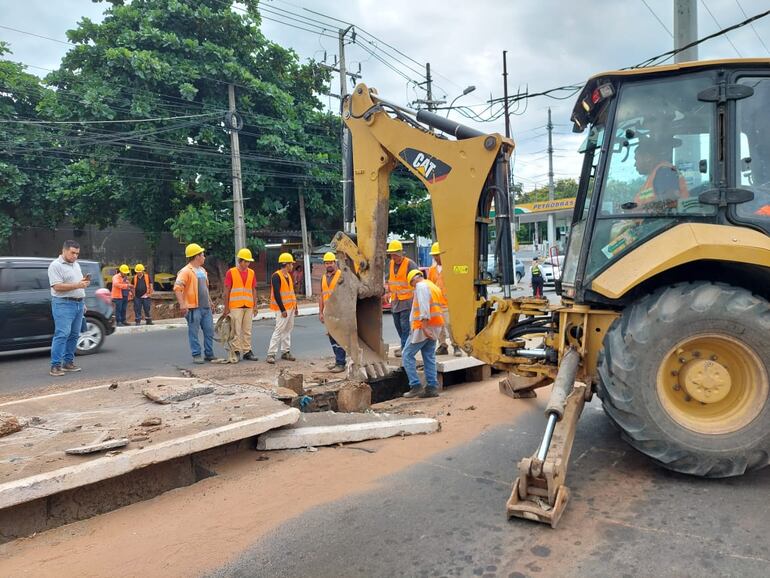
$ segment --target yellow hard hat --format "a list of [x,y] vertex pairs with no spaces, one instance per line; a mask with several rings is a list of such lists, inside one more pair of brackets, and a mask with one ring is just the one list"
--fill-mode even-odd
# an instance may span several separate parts
[[411,283],[415,276],[419,275],[423,275],[421,271],[418,269],[414,269],[408,273],[407,276],[407,282],[411,284]]
[[403,251],[403,247],[401,241],[397,240],[393,240],[388,243],[388,244],[386,252],[388,253],[397,252]]
[[255,261],[254,260],[251,251],[247,248],[243,248],[237,252],[237,259],[241,260],[245,260],[251,262]]
[[139,263],[134,267],[134,270],[137,272],[144,272],[145,270],[145,268],[143,264]]
[[124,274],[128,274],[130,273],[130,269],[127,264],[123,264],[119,266],[119,271]]
[[438,242],[434,242],[436,243],[433,243],[431,248],[430,255],[433,256],[441,254],[440,247]]
[[336,257],[334,253],[330,252],[326,252],[323,257],[323,259],[324,263],[331,262],[336,262]]
[[197,255],[204,252],[206,250],[196,243],[191,243],[186,246],[185,250],[185,254],[188,259]]
[[290,263],[294,263],[294,259],[291,253],[286,252],[280,254],[278,261],[281,264]]

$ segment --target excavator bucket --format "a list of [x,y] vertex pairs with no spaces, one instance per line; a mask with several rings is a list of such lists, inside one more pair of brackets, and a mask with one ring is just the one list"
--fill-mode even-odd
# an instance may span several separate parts
[[384,376],[388,373],[387,360],[387,350],[382,338],[382,318],[381,295],[365,296],[366,288],[358,276],[349,266],[345,257],[338,253],[338,261],[342,275],[330,297],[324,307],[324,322],[328,332],[346,351],[350,360],[349,377],[357,379],[370,379]]

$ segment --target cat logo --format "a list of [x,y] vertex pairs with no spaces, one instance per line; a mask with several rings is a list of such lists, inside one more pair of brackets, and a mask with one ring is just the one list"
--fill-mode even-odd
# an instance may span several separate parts
[[430,184],[434,184],[445,179],[451,170],[450,166],[438,159],[418,150],[410,148],[406,148],[399,153],[400,158],[402,159],[410,166],[426,181]]

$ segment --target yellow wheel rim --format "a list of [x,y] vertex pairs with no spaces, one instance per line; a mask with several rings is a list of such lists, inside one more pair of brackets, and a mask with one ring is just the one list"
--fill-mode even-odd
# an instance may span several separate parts
[[735,432],[745,427],[757,417],[765,405],[770,394],[770,385],[767,372],[759,357],[752,348],[738,340],[724,334],[708,333],[689,337],[681,341],[666,354],[657,375],[657,393],[664,409],[672,419],[682,426],[697,433],[716,435]]

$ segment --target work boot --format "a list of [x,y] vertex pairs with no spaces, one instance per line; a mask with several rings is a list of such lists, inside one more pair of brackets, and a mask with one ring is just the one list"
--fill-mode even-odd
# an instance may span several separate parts
[[52,376],[56,376],[57,377],[66,375],[65,374],[65,373],[59,365],[53,365],[48,373]]
[[438,355],[447,355],[448,353],[448,348],[446,344],[442,344],[436,349],[435,354]]
[[204,359],[205,362],[210,362],[215,360],[217,358],[214,356],[205,356]]
[[430,398],[439,396],[438,387],[426,387],[423,391],[419,393],[419,398]]
[[456,357],[460,357],[462,356],[462,352],[461,348],[457,345],[453,345],[453,355]]
[[77,372],[81,371],[82,368],[75,365],[74,362],[67,362],[62,366],[62,370],[65,372]]
[[250,350],[243,354],[242,359],[245,360],[254,361],[258,361],[258,358],[253,354],[254,353]]
[[145,320],[145,324],[148,325],[153,325],[153,323],[152,319],[149,319],[149,318]]
[[296,359],[289,351],[282,353],[281,358],[282,360],[295,361],[296,361]]
[[325,367],[326,367],[327,370],[331,370],[335,368],[337,364],[335,363],[337,362],[330,362],[332,363],[327,363]]
[[205,361],[203,357],[199,355],[200,356],[194,356],[193,359],[193,363],[198,364],[203,364],[206,362]]
[[421,397],[424,390],[423,386],[417,386],[412,388],[407,392],[406,392],[401,396],[405,398],[410,398]]
[[394,353],[395,357],[396,357],[400,358],[402,355],[402,350],[401,348],[397,348]]
[[269,354],[266,358],[266,362],[269,364],[275,364],[276,362],[275,355]]
[[328,371],[332,373],[341,373],[347,370],[345,365],[336,365]]
[[135,320],[135,325],[138,326],[141,324],[141,320],[137,320],[136,322]]

